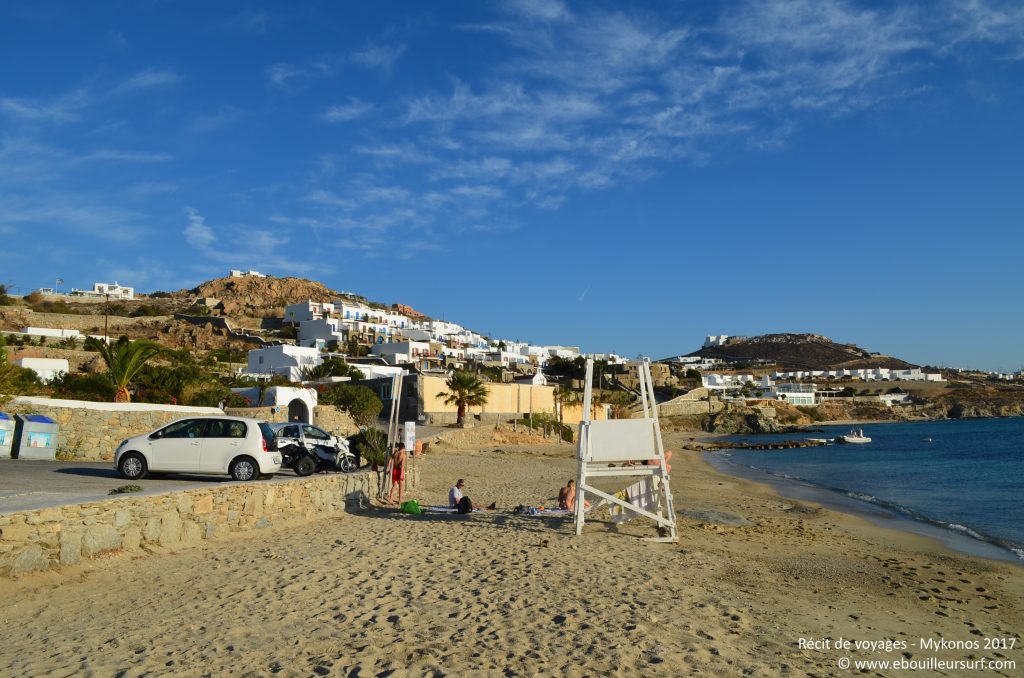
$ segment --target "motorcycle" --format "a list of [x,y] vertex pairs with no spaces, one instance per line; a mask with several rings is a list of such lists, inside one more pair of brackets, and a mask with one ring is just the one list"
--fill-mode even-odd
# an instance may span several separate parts
[[278,449],[282,454],[282,465],[290,468],[299,476],[308,476],[314,473],[336,471],[347,473],[357,469],[357,456],[350,451],[348,441],[343,438],[338,439],[337,444],[332,446],[317,443],[300,434],[298,438],[278,439]]

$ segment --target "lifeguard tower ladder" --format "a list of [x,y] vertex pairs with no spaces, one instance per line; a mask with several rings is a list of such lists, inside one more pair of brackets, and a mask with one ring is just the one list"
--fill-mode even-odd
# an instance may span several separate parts
[[[648,538],[649,541],[676,542],[678,538],[671,492],[650,369],[650,359],[644,358],[637,363],[643,418],[604,420],[591,420],[593,369],[593,358],[587,358],[583,416],[579,429],[577,456],[578,463],[575,510],[576,535],[581,535],[586,517],[585,502],[589,496],[595,499],[595,507],[600,503],[607,503],[613,511],[621,511],[628,517],[643,516],[655,521],[659,536]],[[591,485],[593,479],[638,477],[642,480],[626,490],[627,496],[634,496],[634,502],[616,496]]]

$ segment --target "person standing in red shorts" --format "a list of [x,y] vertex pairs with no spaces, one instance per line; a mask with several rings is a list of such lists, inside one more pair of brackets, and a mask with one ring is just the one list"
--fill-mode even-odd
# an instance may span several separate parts
[[397,487],[398,495],[398,504],[402,503],[404,487],[405,470],[407,459],[407,454],[404,443],[399,442],[396,447],[388,463],[390,470],[392,484],[388,494],[387,501],[388,504],[394,504],[393,497]]

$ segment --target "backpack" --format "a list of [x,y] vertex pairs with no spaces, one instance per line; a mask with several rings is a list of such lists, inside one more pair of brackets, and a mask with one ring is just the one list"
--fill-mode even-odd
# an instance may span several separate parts
[[463,496],[459,501],[456,509],[457,513],[464,514],[470,514],[473,510],[473,505],[469,497]]

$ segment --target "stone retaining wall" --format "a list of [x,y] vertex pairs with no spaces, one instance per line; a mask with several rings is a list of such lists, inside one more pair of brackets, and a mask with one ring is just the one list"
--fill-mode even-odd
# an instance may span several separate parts
[[314,424],[334,434],[347,437],[358,433],[359,429],[348,412],[335,406],[318,405],[314,409]]
[[[156,547],[167,548],[186,547],[235,533],[339,514],[365,507],[378,490],[378,473],[364,473],[323,475],[281,482],[225,483],[215,487],[144,496],[120,495],[104,501],[21,512],[0,515],[0,576],[8,577],[75,564],[103,553],[121,551],[140,553]],[[417,485],[417,474],[410,474],[409,486]]]
[[[314,408],[313,421],[314,425],[318,426],[332,433],[346,437],[358,433],[358,427],[347,412],[334,406],[319,405]],[[274,423],[287,421],[288,407],[267,407],[233,408],[225,408],[225,413],[230,415],[255,418]]]
[[6,412],[25,414],[33,413],[46,415],[58,423],[60,427],[58,452],[63,452],[70,458],[86,460],[111,460],[118,444],[126,438],[151,431],[168,422],[188,416],[214,416],[223,414],[218,408],[190,407],[136,403],[107,403],[28,397],[17,397],[6,408]]

